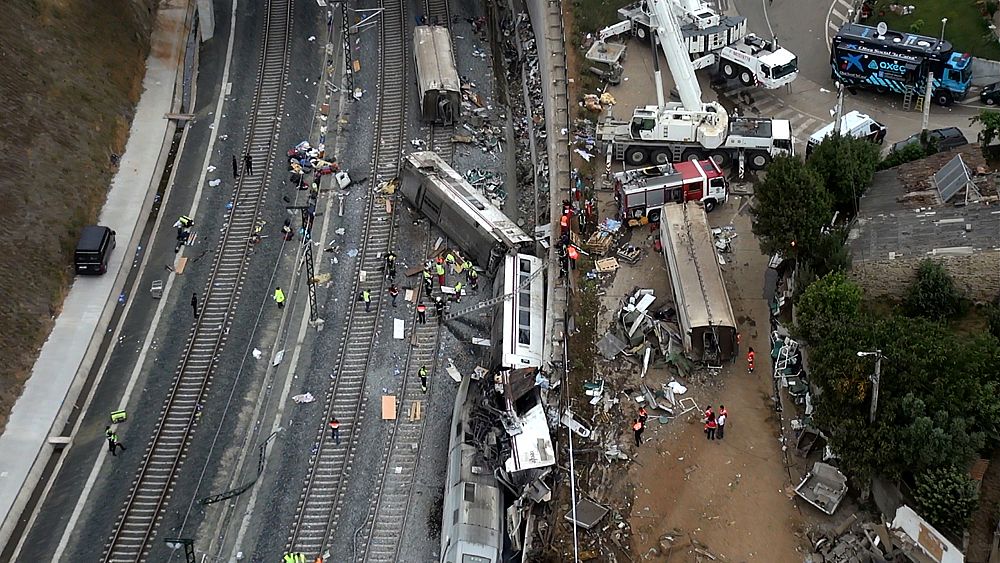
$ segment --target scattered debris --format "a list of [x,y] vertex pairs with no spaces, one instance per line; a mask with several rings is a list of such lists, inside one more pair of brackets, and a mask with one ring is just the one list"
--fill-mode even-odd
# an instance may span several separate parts
[[834,513],[847,492],[847,479],[837,468],[822,462],[816,462],[810,472],[806,474],[795,490],[796,494],[825,513],[830,515]]
[[293,401],[298,404],[302,404],[314,402],[315,398],[312,394],[307,392],[307,393],[296,395],[292,397]]

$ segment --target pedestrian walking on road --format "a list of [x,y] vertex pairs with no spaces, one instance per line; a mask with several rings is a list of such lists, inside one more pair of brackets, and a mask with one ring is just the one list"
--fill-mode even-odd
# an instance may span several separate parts
[[332,417],[328,424],[331,429],[332,437],[336,445],[340,445],[340,432],[339,427],[340,425],[339,421],[336,417]]
[[715,438],[718,425],[716,419],[714,415],[708,417],[705,423],[705,429],[706,435],[708,440],[714,440]]
[[248,176],[253,176],[253,160],[249,153],[245,154],[243,159],[244,167],[244,173]]
[[191,304],[193,310],[194,318],[196,321],[199,317],[198,301],[197,292],[192,293]]
[[366,312],[370,312],[371,298],[370,290],[364,289],[361,294],[361,299],[365,304],[365,308]]
[[279,288],[281,287],[276,287],[274,293],[273,298],[276,303],[279,309],[284,308],[285,296],[284,292]]
[[632,426],[634,433],[635,442],[637,447],[642,445],[642,434],[644,430],[644,423],[637,419]]
[[727,418],[728,413],[724,405],[720,405],[720,407],[717,419],[717,426],[716,437],[721,441],[724,437],[724,430]]
[[392,300],[392,306],[395,307],[397,306],[397,299],[399,292],[398,288],[395,284],[391,284],[388,290]]
[[116,433],[110,426],[106,426],[106,434],[109,448],[110,452],[113,456],[116,456],[116,451],[119,447],[122,451],[126,450],[125,446],[120,442]]
[[422,390],[423,394],[427,392],[427,385],[428,381],[427,379],[428,375],[428,371],[425,366],[421,366],[418,372],[420,378]]
[[443,317],[445,305],[441,297],[437,297],[435,302],[435,306],[438,323],[440,325],[443,321]]
[[747,355],[748,373],[753,373],[755,365],[755,353],[753,347],[749,347]]
[[436,263],[436,273],[438,277],[439,287],[443,287],[445,283],[445,269],[443,263]]
[[421,324],[426,324],[426,306],[422,302],[417,305],[418,322]]
[[231,154],[231,158],[233,175],[234,179],[238,179],[239,175],[238,162],[235,154]]

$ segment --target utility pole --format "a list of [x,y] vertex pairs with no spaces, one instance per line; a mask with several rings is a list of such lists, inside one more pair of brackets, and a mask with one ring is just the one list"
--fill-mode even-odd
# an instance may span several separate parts
[[845,86],[839,81],[837,82],[838,92],[837,103],[835,109],[835,120],[836,124],[834,130],[835,134],[840,135],[841,133],[842,120],[843,116],[844,96]]
[[872,390],[872,395],[870,407],[869,424],[874,423],[876,414],[881,372],[881,362],[884,357],[881,350],[877,349],[873,352],[857,352],[857,357],[875,356],[876,360],[874,373],[870,378],[873,385]]
[[318,316],[318,309],[316,293],[313,250],[311,232],[315,216],[315,201],[311,196],[309,205],[303,206],[285,206],[288,211],[300,210],[301,214],[303,237],[302,241],[303,247],[303,256],[306,270],[307,282],[307,290],[310,310],[310,323],[315,326],[322,326],[322,321]]

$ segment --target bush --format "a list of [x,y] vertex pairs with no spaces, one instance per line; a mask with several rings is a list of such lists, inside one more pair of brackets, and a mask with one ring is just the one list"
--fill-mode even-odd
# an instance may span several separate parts
[[919,266],[916,278],[909,288],[903,302],[903,306],[907,315],[913,317],[923,317],[934,320],[946,320],[958,316],[963,311],[963,299],[950,276],[941,264],[926,258]]
[[928,470],[916,476],[914,495],[920,514],[936,527],[960,537],[967,526],[978,503],[978,493],[974,482],[962,471],[956,467],[951,466]]
[[909,30],[911,33],[918,34],[920,33],[925,24],[924,19],[919,19],[910,24]]
[[897,151],[889,153],[878,165],[878,170],[883,170],[921,159],[932,153],[920,143],[912,143]]

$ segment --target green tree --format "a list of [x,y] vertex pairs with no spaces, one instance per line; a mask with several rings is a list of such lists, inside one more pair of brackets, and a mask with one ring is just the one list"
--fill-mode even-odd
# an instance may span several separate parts
[[756,184],[754,200],[750,210],[754,218],[753,232],[758,238],[763,253],[769,255],[780,252],[786,257],[797,258],[808,257],[821,237],[823,227],[830,221],[832,214],[831,198],[818,175],[796,157],[779,157],[770,164],[765,178]]
[[987,319],[988,332],[996,338],[1000,340],[1000,307],[995,303],[987,305],[985,312]]
[[908,315],[925,317],[936,320],[944,320],[955,317],[963,311],[963,297],[955,285],[951,277],[941,264],[930,259],[925,259],[920,263],[915,279],[908,289],[903,302],[904,309]]
[[[839,454],[845,471],[863,479],[875,474],[897,477],[907,474],[913,475],[946,464],[966,465],[989,443],[997,440],[996,420],[1000,419],[1000,395],[997,388],[1000,375],[1000,343],[990,335],[958,336],[945,325],[920,318],[914,319],[896,316],[880,320],[862,310],[849,322],[842,322],[817,341],[808,343],[810,379],[823,390],[817,398],[813,421],[828,435],[830,446]],[[855,352],[881,349],[883,354],[878,405],[874,424],[869,422],[872,383],[868,377],[874,372],[874,358],[858,358]]]
[[906,163],[921,159],[933,153],[931,147],[926,147],[920,143],[917,142],[906,145],[902,149],[890,153],[878,165],[878,170],[885,170]]
[[879,162],[879,147],[866,139],[835,134],[824,139],[813,151],[807,161],[807,165],[819,175],[832,198],[834,208],[844,213],[855,214],[857,207],[857,201],[869,187]]
[[914,497],[921,515],[937,528],[959,535],[965,530],[978,503],[978,494],[975,484],[966,473],[953,465],[928,470],[916,476],[916,487],[914,491]]
[[854,323],[859,316],[862,297],[862,291],[856,284],[848,280],[843,273],[837,272],[826,275],[809,285],[796,304],[796,335],[810,343],[818,343],[846,324]]
[[979,140],[984,151],[1000,134],[1000,112],[986,109],[982,109],[978,115],[969,119],[972,124],[981,123],[982,129],[979,135]]

